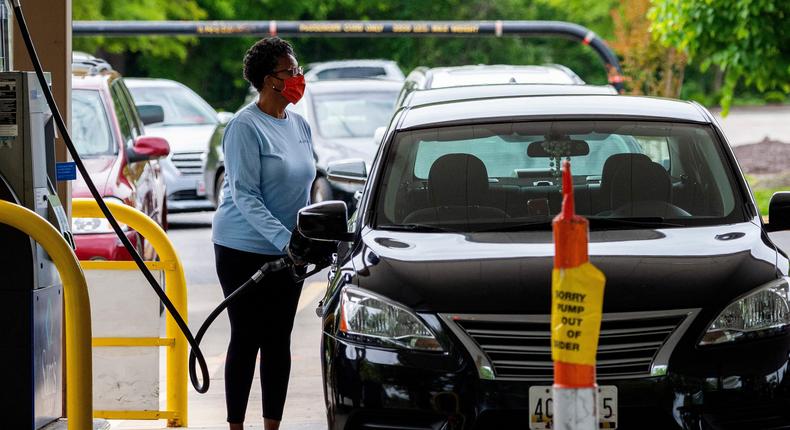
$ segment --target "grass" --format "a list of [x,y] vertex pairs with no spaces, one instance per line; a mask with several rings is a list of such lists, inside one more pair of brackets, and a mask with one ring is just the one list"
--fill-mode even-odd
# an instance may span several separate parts
[[775,192],[786,191],[790,191],[790,186],[778,187],[765,187],[760,185],[760,180],[751,175],[746,174],[745,177],[751,188],[760,213],[763,216],[768,216],[769,205],[771,197]]
[[790,187],[786,187],[782,188],[773,188],[753,189],[754,196],[760,212],[761,216],[768,216],[768,211],[769,203],[772,195],[776,192],[783,191],[790,191]]

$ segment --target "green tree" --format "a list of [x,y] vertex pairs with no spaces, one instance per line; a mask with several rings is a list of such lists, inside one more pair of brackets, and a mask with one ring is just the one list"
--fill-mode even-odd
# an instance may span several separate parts
[[761,93],[772,91],[790,92],[790,0],[654,0],[654,5],[649,14],[652,24],[651,29],[661,42],[687,53],[691,61],[698,62],[703,72],[712,65],[718,66],[724,72],[721,101],[724,114],[729,110],[738,83],[754,87]]
[[686,56],[672,47],[667,47],[654,39],[648,30],[651,23],[645,15],[650,8],[650,0],[630,0],[611,10],[611,14],[614,24],[614,37],[611,45],[622,58],[622,65],[626,78],[627,90],[630,94],[659,96],[675,98],[679,97],[684,78],[686,62]]
[[[194,20],[205,19],[207,15],[205,11],[199,7],[195,0],[127,0],[123,1],[109,0],[81,0],[74,3],[72,15],[74,20]],[[102,51],[111,54],[139,53],[156,58],[163,58],[174,57],[182,60],[186,58],[188,51],[188,46],[197,42],[195,37],[106,37],[101,36],[88,38],[75,38],[73,42],[73,50],[92,52]]]

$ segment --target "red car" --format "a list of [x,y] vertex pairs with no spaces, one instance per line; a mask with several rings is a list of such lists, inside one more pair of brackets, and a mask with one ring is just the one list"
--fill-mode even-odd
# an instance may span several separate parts
[[[139,113],[121,76],[105,61],[90,56],[76,54],[73,60],[72,89],[72,134],[75,145],[93,180],[105,200],[114,200],[139,209],[166,229],[166,190],[158,159],[167,156],[171,150],[166,139],[144,135],[143,124],[164,117],[161,108],[141,106]],[[80,260],[131,260],[130,256],[104,218],[73,218],[72,229],[77,247],[76,254]],[[153,250],[138,233],[122,225],[131,241],[147,261],[155,257]],[[79,176],[73,183],[72,194],[74,198],[91,197],[84,180]]]

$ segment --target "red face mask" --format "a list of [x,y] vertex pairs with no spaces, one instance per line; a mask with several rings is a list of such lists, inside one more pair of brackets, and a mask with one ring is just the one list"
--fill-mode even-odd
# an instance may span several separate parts
[[278,89],[273,87],[275,91],[280,92],[285,99],[292,104],[296,104],[303,96],[306,85],[304,75],[299,75],[293,76],[286,79],[281,79],[273,75],[272,76],[279,80],[282,80],[284,85],[282,89]]

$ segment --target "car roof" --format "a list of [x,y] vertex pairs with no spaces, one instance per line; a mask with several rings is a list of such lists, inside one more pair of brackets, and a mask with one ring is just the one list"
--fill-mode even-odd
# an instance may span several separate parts
[[307,90],[313,94],[317,94],[341,92],[355,92],[362,91],[366,92],[387,91],[398,92],[402,87],[402,82],[378,79],[340,79],[336,80],[326,80],[312,81],[307,84]]
[[648,97],[613,95],[548,95],[546,96],[496,97],[484,99],[461,100],[417,106],[406,110],[398,126],[399,130],[445,125],[454,125],[481,122],[538,119],[550,120],[563,118],[610,119],[623,118],[644,119],[710,123],[709,119],[697,104],[685,101]]
[[[305,78],[309,81],[333,79],[349,79],[344,78],[326,77],[319,79],[317,75],[330,71],[335,71],[357,69],[381,69],[384,74],[378,74],[373,78],[395,80],[402,82],[405,78],[401,70],[395,61],[379,59],[356,59],[352,60],[337,60],[313,63],[308,64]],[[351,80],[356,78],[350,77]]]
[[574,72],[564,66],[554,65],[467,65],[469,66],[445,67],[432,68],[428,70],[429,78],[425,86],[429,88],[437,88],[455,86],[487,84],[514,83],[559,84],[585,84]]
[[396,62],[391,60],[377,59],[352,59],[350,60],[335,60],[323,62],[310,63],[308,66],[311,70],[321,68],[319,69],[329,68],[348,67],[371,66],[384,66],[393,65],[397,66]]
[[423,105],[453,101],[502,97],[535,96],[577,94],[591,94],[606,95],[617,94],[616,90],[611,86],[551,84],[493,84],[489,85],[477,85],[418,90],[411,92],[403,105],[414,107]]
[[72,54],[72,87],[76,89],[100,89],[107,86],[113,81],[122,77],[119,73],[113,69],[111,65],[105,60],[80,51],[74,51]]

